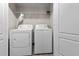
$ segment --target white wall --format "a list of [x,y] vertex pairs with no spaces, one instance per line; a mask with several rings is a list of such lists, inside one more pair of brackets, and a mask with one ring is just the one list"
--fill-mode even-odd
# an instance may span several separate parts
[[50,12],[51,10],[50,17],[50,24],[53,29],[53,4],[51,4],[50,7]]
[[9,21],[8,26],[9,24],[9,31],[11,29],[15,29],[16,27],[17,18],[15,17],[15,13],[14,13],[16,10],[16,8],[14,4],[9,4],[8,11],[8,17]]
[[22,23],[26,24],[30,23],[28,24],[33,24],[33,25],[42,23],[50,25],[50,16],[46,14],[46,11],[50,10],[50,5],[48,4],[16,4],[17,6],[17,13],[22,12],[24,13],[25,17],[24,18],[24,22]]
[[[33,3],[35,4],[31,3],[30,4],[28,3],[18,3],[20,4],[16,3],[17,4],[10,3],[9,6],[10,7],[9,10],[9,22],[10,26],[9,24],[9,29],[14,29],[16,25],[16,20],[17,22],[16,16],[18,19],[18,15],[20,15],[20,12],[23,12],[25,16],[24,17],[24,22],[22,23],[27,24],[33,24],[33,25],[42,23],[43,24],[49,24],[47,25],[53,24],[50,22],[53,22],[49,19],[51,18],[51,20],[53,15],[52,14],[50,18],[50,15],[47,15],[46,11],[50,10],[51,6],[50,8],[50,4],[42,3]],[[51,5],[52,5],[52,4],[51,3]]]
[[13,3],[9,3],[9,6],[14,13],[16,10],[16,5]]
[[17,20],[11,9],[9,7],[8,11],[8,15],[9,21],[9,31],[11,29],[15,29],[16,28],[16,24]]

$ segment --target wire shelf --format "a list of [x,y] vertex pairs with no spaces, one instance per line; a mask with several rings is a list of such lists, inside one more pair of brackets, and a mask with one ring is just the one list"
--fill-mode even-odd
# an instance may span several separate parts
[[25,15],[49,15],[45,12],[15,12],[15,14],[19,14],[23,13]]

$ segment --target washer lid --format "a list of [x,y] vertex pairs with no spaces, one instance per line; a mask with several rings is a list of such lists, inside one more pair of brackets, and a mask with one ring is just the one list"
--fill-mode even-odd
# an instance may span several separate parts
[[33,25],[27,24],[21,24],[23,25],[19,25],[18,29],[21,30],[32,30],[33,29]]
[[48,25],[46,24],[38,24],[34,27],[37,29],[48,29]]

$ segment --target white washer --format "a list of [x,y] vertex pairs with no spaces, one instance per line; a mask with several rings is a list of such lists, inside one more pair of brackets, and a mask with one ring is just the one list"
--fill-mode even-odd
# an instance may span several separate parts
[[[24,55],[22,56],[27,55],[32,55],[32,34],[33,26],[31,25],[21,25],[17,28],[19,29],[11,30],[10,35],[10,55],[13,56],[21,56]],[[26,28],[25,29],[25,27],[26,27]]]
[[44,26],[42,23],[41,25],[37,25],[35,26],[34,35],[34,44],[35,42],[34,50],[34,54],[38,54],[47,53],[52,53],[52,29],[48,28],[48,26],[44,24]]

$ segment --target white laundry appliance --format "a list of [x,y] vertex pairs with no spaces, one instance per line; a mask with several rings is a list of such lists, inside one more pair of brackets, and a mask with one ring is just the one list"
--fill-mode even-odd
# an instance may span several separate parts
[[31,25],[19,25],[18,29],[12,30],[11,29],[10,36],[10,55],[13,56],[21,56],[28,55],[32,55],[32,34],[33,26]]
[[47,24],[40,24],[35,26],[34,35],[34,44],[35,42],[34,49],[34,54],[38,54],[47,53],[52,53],[52,29],[50,28],[48,28]]

